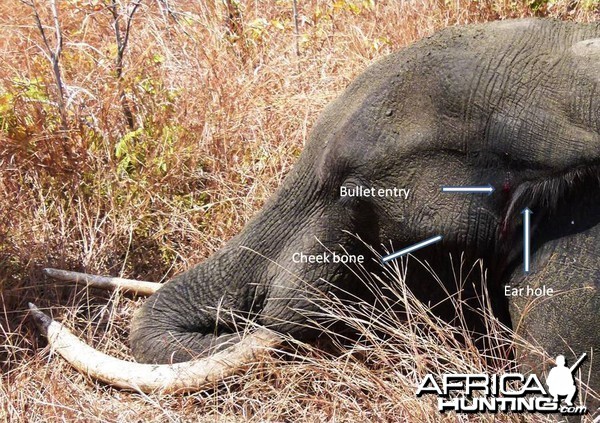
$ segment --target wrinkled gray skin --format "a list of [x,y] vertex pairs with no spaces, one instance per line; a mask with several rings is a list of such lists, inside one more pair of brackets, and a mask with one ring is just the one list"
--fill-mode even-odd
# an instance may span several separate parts
[[[207,352],[217,345],[237,339],[230,333],[243,326],[244,317],[307,341],[319,334],[306,327],[306,312],[319,310],[316,292],[344,297],[344,291],[366,297],[365,290],[345,265],[296,264],[291,261],[295,251],[313,255],[328,249],[368,255],[353,233],[378,249],[383,244],[401,248],[438,234],[444,241],[414,254],[428,261],[452,291],[454,280],[447,253],[464,254],[467,263],[481,257],[488,269],[488,282],[498,316],[552,352],[565,354],[569,363],[583,351],[600,358],[599,271],[600,86],[600,26],[526,19],[446,29],[374,64],[353,82],[321,115],[299,160],[278,191],[237,237],[200,265],[180,275],[147,300],[135,316],[131,332],[131,346],[137,361],[156,363],[183,361]],[[503,286],[547,285],[563,292],[524,314],[524,304],[533,298],[505,298]],[[434,304],[447,296],[414,261],[406,280],[421,299]],[[411,188],[410,198],[339,198],[340,186],[358,187]],[[525,278],[522,271],[522,208],[532,208],[533,272]],[[491,195],[441,194],[441,185],[484,185],[490,183],[498,189]],[[447,301],[435,310],[451,321],[454,311]],[[600,388],[597,365],[591,383]],[[482,327],[472,315],[473,331]]]

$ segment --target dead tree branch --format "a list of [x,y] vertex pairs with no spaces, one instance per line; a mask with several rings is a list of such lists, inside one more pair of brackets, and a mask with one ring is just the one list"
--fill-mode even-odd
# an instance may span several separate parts
[[55,46],[52,47],[44,25],[43,24],[34,0],[29,1],[23,0],[19,0],[24,4],[28,6],[32,9],[34,19],[38,30],[42,38],[44,46],[42,50],[45,55],[50,62],[57,89],[57,102],[61,123],[61,128],[65,135],[68,128],[68,122],[64,98],[65,96],[65,88],[62,77],[60,66],[60,62],[63,46],[63,38],[58,13],[58,8],[55,0],[49,0],[51,10],[53,23]]
[[125,26],[123,30],[121,27],[121,10],[116,0],[112,0],[108,7],[112,15],[114,32],[117,45],[117,56],[115,60],[115,71],[117,80],[119,84],[119,94],[122,107],[129,129],[133,131],[135,128],[135,124],[132,111],[126,96],[123,86],[124,55],[128,45],[132,22],[135,14],[141,4],[141,0],[136,0],[130,5],[129,10],[125,15]]
[[299,38],[300,37],[299,32],[298,11],[297,6],[297,0],[293,0],[292,4],[293,10],[294,27],[295,45],[295,50],[296,56],[300,57]]

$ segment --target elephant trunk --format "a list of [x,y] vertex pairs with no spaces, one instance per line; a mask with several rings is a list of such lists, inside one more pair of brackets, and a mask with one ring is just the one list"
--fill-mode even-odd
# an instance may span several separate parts
[[221,250],[201,264],[173,278],[158,291],[147,299],[133,317],[130,334],[130,343],[133,355],[138,362],[151,363],[177,363],[212,354],[239,342],[240,334],[261,308],[264,297],[260,283],[262,263],[256,263],[260,257],[240,247],[239,239],[235,238]]
[[277,194],[245,227],[243,231],[231,240],[217,252],[195,267],[176,276],[158,291],[147,299],[133,317],[130,335],[130,343],[133,355],[137,361],[147,363],[177,363],[216,353],[238,342],[240,335],[250,322],[256,323],[265,306],[265,299],[271,283],[279,272],[273,272],[270,266],[277,258],[296,226],[290,222],[300,223],[303,216],[294,212],[294,196],[285,196],[277,201]]

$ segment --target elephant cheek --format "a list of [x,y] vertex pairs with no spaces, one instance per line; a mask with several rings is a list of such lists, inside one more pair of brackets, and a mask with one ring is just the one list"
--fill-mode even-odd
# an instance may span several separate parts
[[316,330],[317,326],[331,319],[324,316],[331,307],[333,298],[343,299],[354,298],[358,293],[356,287],[357,283],[350,268],[342,264],[317,265],[305,264],[301,266],[296,266],[293,271],[282,272],[271,284],[261,315],[260,322],[266,326],[291,335],[296,338],[307,340],[318,336],[322,329]]

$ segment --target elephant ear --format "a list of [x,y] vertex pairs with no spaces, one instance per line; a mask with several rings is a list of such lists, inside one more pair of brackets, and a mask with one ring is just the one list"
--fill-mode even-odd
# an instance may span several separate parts
[[540,214],[536,221],[544,217],[551,216],[559,210],[569,205],[576,206],[582,198],[600,190],[600,162],[580,166],[562,174],[552,175],[544,179],[524,181],[519,184],[512,193],[503,218],[503,228],[505,232],[511,225],[510,221],[516,221],[519,213],[528,208]]
[[[563,52],[556,66],[562,70],[557,78],[556,86],[551,95],[535,95],[538,99],[527,115],[529,120],[525,125],[521,121],[518,133],[526,134],[523,140],[506,140],[512,157],[518,157],[519,169],[524,176],[511,182],[504,208],[499,238],[513,257],[520,254],[513,241],[520,238],[518,232],[522,219],[518,216],[526,207],[532,210],[532,233],[543,224],[552,225],[562,221],[558,216],[578,215],[581,222],[568,218],[569,225],[574,225],[566,233],[573,233],[595,224],[600,217],[592,217],[585,210],[598,203],[600,195],[600,94],[600,38],[590,38],[577,42]],[[585,219],[583,226],[578,225]],[[533,147],[538,142],[539,147]]]
[[530,234],[532,253],[548,241],[586,231],[591,228],[600,224],[600,162],[595,164],[584,165],[561,174],[551,176],[545,179],[524,181],[519,184],[510,195],[498,237],[500,241],[501,262],[505,264],[517,264],[521,258],[523,243],[522,233],[524,220],[521,215],[527,207],[532,212]]

